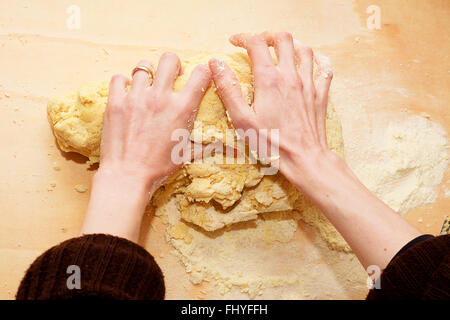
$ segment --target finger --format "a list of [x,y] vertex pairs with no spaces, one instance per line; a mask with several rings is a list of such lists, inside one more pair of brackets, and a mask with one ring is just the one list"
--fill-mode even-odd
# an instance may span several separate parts
[[109,87],[108,101],[104,115],[103,128],[100,148],[101,150],[101,160],[105,158],[113,150],[121,152],[122,148],[121,141],[123,141],[122,118],[124,97],[126,96],[126,89],[130,82],[128,78],[121,74],[116,74],[112,76]]
[[264,38],[266,42],[269,47],[273,47],[277,58],[277,66],[280,59],[279,50],[279,46],[276,45],[275,36],[275,34],[271,32],[266,31],[261,34]]
[[217,59],[213,59],[208,62],[212,73],[212,77],[217,89],[218,94],[232,118],[234,126],[238,128],[246,129],[248,121],[251,120],[253,115],[242,94],[240,83],[236,75],[233,71],[224,61]]
[[195,67],[188,81],[180,93],[183,98],[190,102],[189,105],[196,107],[199,105],[206,91],[210,85],[211,81],[211,72],[208,66],[204,64],[202,64]]
[[311,48],[303,45],[298,40],[294,40],[295,53],[297,57],[298,63],[298,73],[305,89],[306,94],[310,94],[313,98],[315,94],[315,89],[313,83],[313,52]]
[[[137,70],[133,75],[132,79],[132,83],[130,91],[135,91],[140,90],[146,88],[150,86],[152,81],[153,75],[143,70]],[[138,64],[137,66],[142,66],[147,68],[153,71],[153,67],[151,63],[147,60],[141,60]]]
[[246,49],[251,61],[252,65],[252,70],[255,77],[255,81],[259,81],[257,79],[263,77],[267,70],[267,68],[274,67],[273,60],[268,47],[265,39],[263,35],[237,34],[230,37],[230,42],[234,45]]
[[274,48],[279,60],[278,65],[280,69],[286,72],[291,72],[296,69],[295,58],[295,53],[292,35],[286,32],[281,32],[274,35],[273,44]]
[[323,105],[326,105],[328,99],[328,95],[332,80],[333,76],[332,66],[329,58],[318,53],[315,56],[315,60],[317,67],[317,74],[315,82],[316,92],[316,101]]
[[109,101],[113,100],[117,100],[124,97],[126,94],[126,89],[130,82],[130,80],[125,76],[121,74],[116,74],[112,76],[112,77],[109,84],[109,95],[108,99]]
[[317,67],[317,74],[315,82],[316,94],[316,115],[318,130],[322,144],[325,146],[327,145],[326,130],[326,117],[328,100],[328,96],[331,83],[333,76],[332,68],[330,60],[326,57],[319,54],[315,54],[315,59]]
[[266,42],[269,47],[274,47],[275,51],[278,60],[279,62],[279,52],[278,52],[276,47],[275,46],[275,35],[273,32],[265,31],[262,34],[261,32],[261,36],[264,37],[264,38]]
[[165,90],[172,90],[174,83],[176,79],[181,73],[181,64],[179,59],[177,55],[173,53],[169,52],[165,52],[161,57],[158,66],[153,86]]

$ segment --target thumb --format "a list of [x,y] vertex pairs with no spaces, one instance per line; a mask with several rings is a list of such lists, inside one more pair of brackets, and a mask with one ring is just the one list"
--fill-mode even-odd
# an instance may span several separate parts
[[213,80],[217,89],[218,94],[229,114],[232,120],[234,127],[237,128],[246,129],[253,116],[252,111],[243,97],[239,80],[233,70],[222,60],[216,59],[209,60],[209,65],[212,75]]

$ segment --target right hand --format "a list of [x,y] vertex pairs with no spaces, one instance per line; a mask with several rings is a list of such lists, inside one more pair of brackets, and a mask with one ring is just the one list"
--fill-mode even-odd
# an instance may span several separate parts
[[[266,33],[259,35],[239,34],[231,37],[231,42],[235,45],[246,49],[251,61],[254,78],[254,104],[250,108],[243,98],[237,77],[229,67],[219,60],[212,60],[209,64],[219,94],[230,114],[235,128],[246,130],[251,128],[257,131],[261,129],[279,129],[280,170],[289,181],[299,189],[318,206],[349,244],[364,266],[377,265],[382,269],[387,265],[400,248],[420,234],[415,228],[411,226],[390,208],[371,193],[356,177],[342,159],[328,148],[326,137],[326,112],[328,93],[332,77],[331,67],[320,58],[318,62],[319,72],[317,78],[313,81],[313,53],[311,49],[300,45],[289,33]],[[278,57],[278,64],[274,65],[268,46],[273,46]]]
[[[295,162],[295,171],[303,167],[305,171],[314,164],[315,159],[327,156],[332,156],[327,144],[325,127],[328,92],[330,87],[332,77],[331,66],[319,65],[319,72],[316,81],[313,80],[313,51],[294,40],[291,34],[283,32],[274,34],[266,32],[260,35],[240,34],[234,35],[229,39],[232,44],[246,49],[250,58],[254,80],[254,104],[250,108],[242,95],[238,80],[232,69],[221,60],[213,59],[209,64],[218,93],[229,113],[236,129],[246,130],[250,128],[254,129],[258,132],[262,129],[279,129],[280,134],[279,141],[280,169],[288,178]],[[269,45],[274,47],[279,63],[275,65],[269,50]]]

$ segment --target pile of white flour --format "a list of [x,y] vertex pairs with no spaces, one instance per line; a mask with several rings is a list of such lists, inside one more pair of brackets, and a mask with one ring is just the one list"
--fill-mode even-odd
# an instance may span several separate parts
[[345,137],[346,159],[356,174],[366,186],[394,210],[400,214],[404,214],[413,208],[434,202],[438,195],[438,187],[441,183],[449,161],[447,140],[445,131],[440,125],[421,116],[413,115],[405,115],[393,120],[385,120],[391,118],[382,115],[371,115],[368,121],[368,115],[361,114],[367,126],[367,130],[358,130],[358,136],[349,134]]

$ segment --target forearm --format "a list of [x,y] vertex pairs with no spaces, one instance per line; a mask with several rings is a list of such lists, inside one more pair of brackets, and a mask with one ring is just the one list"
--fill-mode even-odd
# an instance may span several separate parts
[[125,238],[136,243],[139,236],[140,227],[143,214],[150,198],[148,184],[142,180],[133,177],[116,174],[112,171],[103,170],[99,170],[95,175],[93,179],[91,194],[89,203],[82,229],[81,234],[103,233]]
[[[283,172],[292,183],[316,204],[346,240],[365,268],[370,265],[376,265],[384,269],[396,253],[408,242],[418,236],[420,232],[414,228],[368,190],[351,171],[342,159],[330,151],[314,154],[306,161],[291,161],[285,167]],[[302,176],[298,176],[301,171]]]

